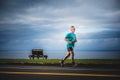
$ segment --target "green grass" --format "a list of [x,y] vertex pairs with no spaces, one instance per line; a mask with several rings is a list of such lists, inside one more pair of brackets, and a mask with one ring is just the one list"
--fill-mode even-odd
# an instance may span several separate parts
[[[0,59],[0,63],[21,63],[25,64],[23,63],[36,64],[59,64],[60,60],[61,59],[34,59],[36,60],[30,59],[32,60],[28,59]],[[78,64],[120,64],[120,59],[75,59],[75,62]],[[67,64],[71,63],[71,60],[69,59],[64,62]]]

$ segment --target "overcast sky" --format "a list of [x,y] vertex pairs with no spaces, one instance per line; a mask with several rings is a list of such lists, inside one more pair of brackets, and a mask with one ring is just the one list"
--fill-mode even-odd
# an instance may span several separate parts
[[73,25],[76,27],[76,33],[78,40],[78,41],[75,48],[77,50],[120,50],[120,1],[118,0],[0,0],[0,50],[30,50],[34,48],[41,48],[45,50],[65,50],[66,48],[66,44],[64,40],[66,33],[70,32],[70,26]]

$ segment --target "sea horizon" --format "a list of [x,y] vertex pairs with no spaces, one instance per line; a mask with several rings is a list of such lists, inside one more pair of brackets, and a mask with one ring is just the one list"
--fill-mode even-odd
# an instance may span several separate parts
[[[75,58],[78,59],[120,59],[120,51],[118,50],[75,50]],[[0,50],[0,59],[29,59],[29,57],[28,56],[32,54],[31,50]],[[64,57],[66,54],[67,50],[45,50],[42,52],[46,55],[48,55],[48,58],[51,59],[60,59],[64,58]]]

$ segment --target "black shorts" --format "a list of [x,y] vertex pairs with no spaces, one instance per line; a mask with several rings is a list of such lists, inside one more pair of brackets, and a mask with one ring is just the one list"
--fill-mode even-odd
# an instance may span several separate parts
[[73,51],[73,48],[71,47],[66,49],[69,51]]

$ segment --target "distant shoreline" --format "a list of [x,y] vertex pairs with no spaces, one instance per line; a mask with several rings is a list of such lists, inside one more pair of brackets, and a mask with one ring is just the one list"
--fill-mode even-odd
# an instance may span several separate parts
[[[75,51],[75,58],[78,59],[120,59],[120,51]],[[7,59],[5,58],[10,59],[8,58],[13,59],[28,59],[30,54],[32,54],[32,52],[30,51],[19,51],[15,50],[17,51],[0,51],[0,58],[2,58]],[[61,59],[65,56],[66,52],[67,51],[45,51],[44,49],[43,53],[46,55],[48,55],[48,58],[53,59]]]

